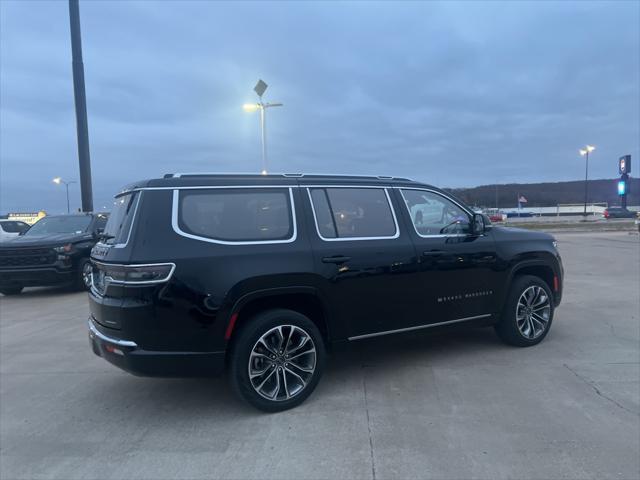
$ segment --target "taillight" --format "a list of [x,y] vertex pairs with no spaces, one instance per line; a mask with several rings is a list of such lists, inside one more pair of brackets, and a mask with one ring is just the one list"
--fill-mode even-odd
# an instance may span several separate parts
[[175,269],[175,264],[171,263],[135,265],[110,264],[99,262],[94,262],[95,266],[93,273],[93,286],[99,293],[103,294],[109,284],[129,286],[138,286],[151,285],[165,282],[169,280]]

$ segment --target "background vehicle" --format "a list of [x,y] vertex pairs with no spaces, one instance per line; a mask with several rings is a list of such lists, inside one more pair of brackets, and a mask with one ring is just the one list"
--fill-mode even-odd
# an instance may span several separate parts
[[637,213],[621,207],[609,207],[604,210],[603,215],[605,219],[614,218],[637,218]]
[[493,209],[488,209],[487,208],[486,213],[492,223],[501,222],[503,222],[507,220],[507,214],[500,210],[495,208],[491,208]]
[[16,237],[25,232],[29,229],[29,225],[26,223],[21,221],[0,219],[0,242],[6,241]]
[[171,175],[130,185],[118,197],[103,239],[90,254],[94,264],[88,324],[93,351],[122,369],[140,375],[214,375],[228,368],[233,391],[257,408],[270,412],[299,405],[312,391],[322,374],[325,353],[332,345],[401,332],[411,332],[450,324],[493,325],[503,341],[516,346],[536,345],[549,332],[554,310],[561,300],[563,269],[554,239],[549,234],[492,226],[443,190],[406,179],[294,175]]
[[88,288],[91,280],[91,265],[89,259],[91,248],[95,245],[107,222],[108,214],[100,213],[98,214],[89,214],[46,216],[34,224],[22,235],[0,244],[0,292],[6,295],[19,294],[25,286],[65,285],[69,284],[79,288]]

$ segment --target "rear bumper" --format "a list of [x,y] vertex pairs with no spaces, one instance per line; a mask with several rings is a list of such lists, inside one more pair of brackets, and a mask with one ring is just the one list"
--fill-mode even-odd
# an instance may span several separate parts
[[39,286],[62,285],[72,283],[74,280],[76,272],[74,269],[60,270],[54,267],[38,267],[36,268],[26,268],[9,270],[7,269],[0,270],[0,286],[21,286],[25,287],[34,286]]
[[225,352],[172,352],[143,350],[134,342],[129,340],[116,338],[111,332],[95,323],[91,317],[88,321],[89,341],[94,353],[121,369],[138,376],[166,377],[207,377],[220,375],[224,370]]

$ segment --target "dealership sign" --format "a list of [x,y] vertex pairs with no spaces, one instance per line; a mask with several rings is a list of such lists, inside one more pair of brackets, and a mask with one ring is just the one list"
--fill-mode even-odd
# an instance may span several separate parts
[[7,218],[11,220],[21,221],[31,225],[38,221],[40,219],[47,215],[45,211],[40,211],[38,212],[22,212],[8,213]]

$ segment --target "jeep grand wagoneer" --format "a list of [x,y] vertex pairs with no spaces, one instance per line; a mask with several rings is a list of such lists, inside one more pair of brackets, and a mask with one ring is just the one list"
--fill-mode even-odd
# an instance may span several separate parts
[[102,241],[92,249],[93,269],[88,326],[93,351],[120,368],[139,375],[214,375],[227,369],[234,392],[257,408],[271,412],[296,406],[312,393],[321,376],[327,350],[334,344],[452,324],[491,325],[505,342],[518,346],[534,346],[547,335],[562,294],[563,269],[554,239],[548,234],[495,226],[442,189],[401,178],[353,176],[177,174],[131,184],[118,195]]

